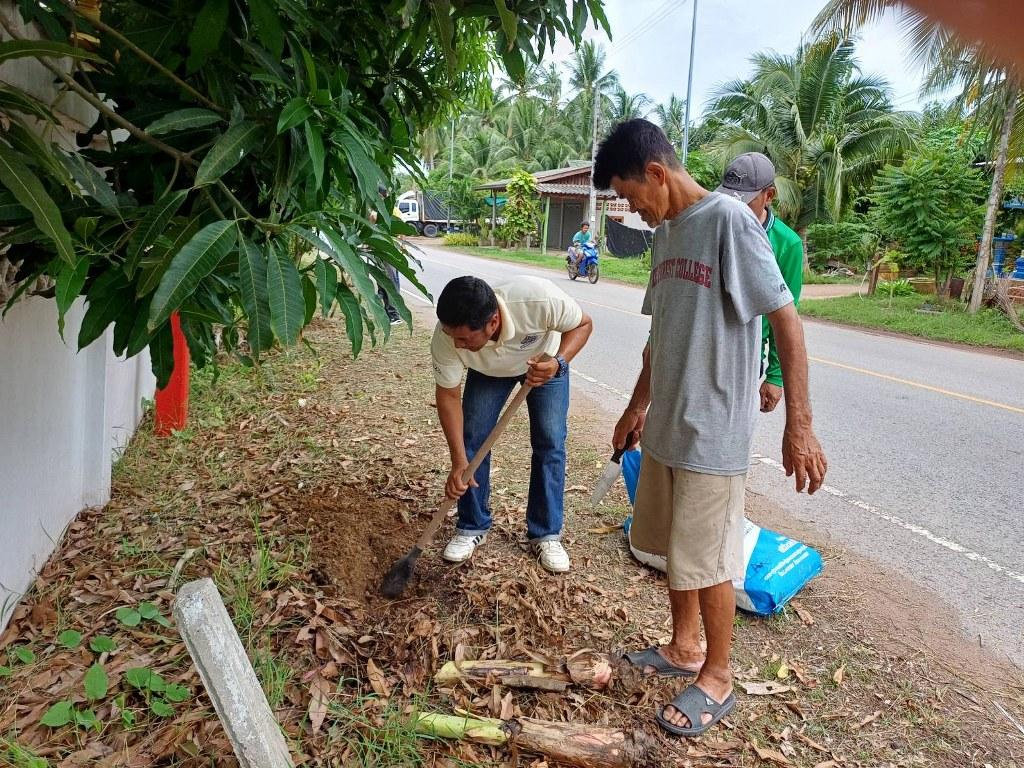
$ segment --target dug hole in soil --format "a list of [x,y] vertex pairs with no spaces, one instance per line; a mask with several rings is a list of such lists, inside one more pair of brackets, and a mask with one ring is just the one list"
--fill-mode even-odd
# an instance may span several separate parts
[[[381,579],[393,562],[404,555],[415,543],[419,532],[411,524],[403,522],[399,510],[401,502],[386,498],[368,498],[361,492],[342,485],[335,489],[334,495],[325,495],[321,492],[309,493],[282,498],[278,506],[293,522],[304,521],[304,532],[310,537],[311,553],[315,564],[312,576],[322,586],[331,586],[344,596],[369,604],[377,601]],[[419,579],[415,579],[410,584],[410,593]]]

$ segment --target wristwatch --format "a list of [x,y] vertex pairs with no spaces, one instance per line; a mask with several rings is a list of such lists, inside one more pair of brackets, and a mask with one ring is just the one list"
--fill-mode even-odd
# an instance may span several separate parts
[[558,364],[558,370],[554,377],[561,377],[567,374],[569,370],[569,365],[567,361],[560,355],[555,355],[554,359],[555,359]]

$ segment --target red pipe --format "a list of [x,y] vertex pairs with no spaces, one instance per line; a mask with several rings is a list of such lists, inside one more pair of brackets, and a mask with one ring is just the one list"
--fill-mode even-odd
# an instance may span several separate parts
[[187,420],[188,408],[190,358],[187,343],[181,329],[180,318],[178,312],[173,312],[170,319],[173,343],[173,371],[167,384],[164,388],[157,390],[155,397],[155,420],[154,433],[159,436],[169,436],[171,432],[184,429]]

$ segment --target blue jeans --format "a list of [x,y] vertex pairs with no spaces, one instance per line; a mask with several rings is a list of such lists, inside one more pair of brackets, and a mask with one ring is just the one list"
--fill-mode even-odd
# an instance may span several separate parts
[[[529,414],[532,455],[527,510],[527,535],[530,540],[560,539],[564,510],[563,506],[566,465],[567,418],[569,402],[569,378],[567,374],[553,379],[528,394],[526,401]],[[491,377],[470,369],[467,376],[463,398],[464,440],[467,456],[470,461],[495,425],[510,393],[525,377]],[[475,472],[476,488],[471,486],[458,502],[457,533],[476,536],[485,532],[491,527],[491,512],[489,508],[490,454]]]

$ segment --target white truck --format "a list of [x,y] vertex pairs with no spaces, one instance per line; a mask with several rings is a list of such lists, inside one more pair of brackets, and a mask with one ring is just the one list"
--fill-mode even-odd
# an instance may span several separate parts
[[398,214],[402,221],[410,224],[416,229],[418,234],[428,237],[436,237],[441,234],[451,231],[461,231],[464,223],[453,218],[449,209],[439,195],[432,193],[415,190],[401,194],[397,201]]

